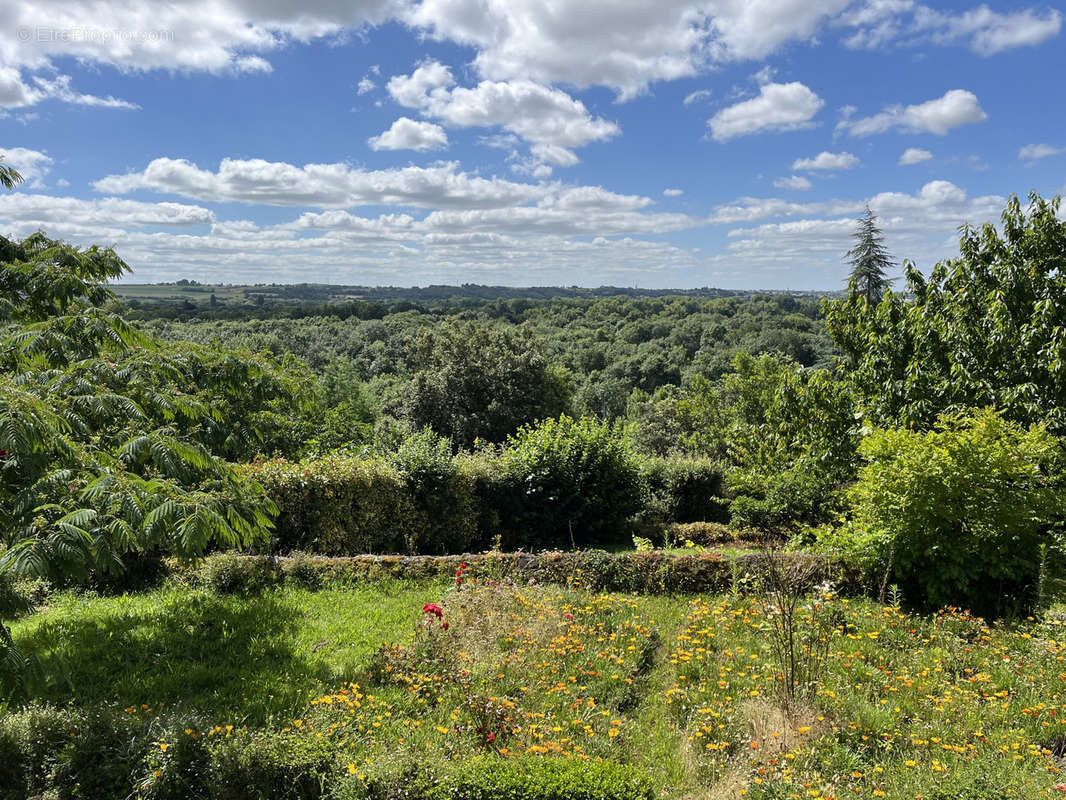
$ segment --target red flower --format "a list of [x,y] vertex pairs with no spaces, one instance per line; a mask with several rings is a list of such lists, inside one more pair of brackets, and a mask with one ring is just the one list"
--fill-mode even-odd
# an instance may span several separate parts
[[569,620],[573,620],[574,618],[572,614],[568,612],[569,613],[564,613],[563,618]]
[[494,733],[489,733],[487,737],[486,737],[488,742],[493,742],[496,738]]
[[435,615],[438,619],[442,619],[443,611],[440,606],[434,603],[426,603],[422,608],[423,613]]
[[444,630],[448,630],[449,626],[449,622],[447,621],[443,621],[442,626]]

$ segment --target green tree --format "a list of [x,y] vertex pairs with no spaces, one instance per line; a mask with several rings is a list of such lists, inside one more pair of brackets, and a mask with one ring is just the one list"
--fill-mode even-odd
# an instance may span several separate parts
[[[0,163],[0,186],[12,190],[15,186],[23,181],[23,176],[13,168],[7,164]],[[0,156],[0,162],[3,162],[3,156]]]
[[863,297],[871,305],[879,302],[893,281],[886,277],[886,272],[893,268],[894,264],[884,243],[884,236],[877,224],[877,218],[867,204],[863,216],[857,220],[857,228],[854,234],[855,244],[846,254],[845,258],[851,266],[848,282],[849,293]]
[[1034,193],[1024,210],[1016,196],[1010,199],[1002,215],[1000,229],[991,223],[962,229],[959,257],[936,264],[927,280],[913,264],[906,264],[907,291],[887,294],[873,310],[854,296],[825,304],[827,328],[850,365],[850,375],[869,419],[877,425],[930,428],[940,413],[982,407],[996,407],[1009,419],[1025,425],[1044,421],[1055,435],[1066,435],[1066,223],[1058,219],[1059,199],[1046,201]]
[[0,568],[61,579],[90,570],[121,571],[125,553],[161,548],[190,557],[215,542],[241,546],[259,537],[268,527],[272,505],[257,485],[242,480],[219,455],[231,445],[231,432],[216,407],[222,398],[279,394],[278,376],[234,356],[211,357],[192,349],[169,350],[130,326],[110,304],[114,296],[103,284],[129,269],[112,250],[95,247],[82,250],[37,233],[19,243],[0,238],[0,314],[9,322],[0,349]]
[[498,444],[522,425],[559,415],[569,404],[569,378],[546,359],[537,343],[527,336],[505,330],[494,330],[472,323],[447,322],[436,331],[428,331],[415,338],[411,348],[411,361],[416,370],[403,407],[403,414],[416,429],[427,427],[450,439],[456,447],[471,449],[478,438]]

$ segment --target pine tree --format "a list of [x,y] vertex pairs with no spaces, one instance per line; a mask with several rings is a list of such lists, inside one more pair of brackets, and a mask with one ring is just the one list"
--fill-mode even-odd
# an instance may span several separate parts
[[845,257],[852,268],[848,280],[848,286],[852,295],[861,295],[872,305],[880,302],[893,280],[886,278],[886,271],[892,269],[895,265],[884,243],[884,236],[877,224],[877,218],[867,204],[864,215],[857,220],[857,228],[854,236],[856,243],[854,247],[846,253]]

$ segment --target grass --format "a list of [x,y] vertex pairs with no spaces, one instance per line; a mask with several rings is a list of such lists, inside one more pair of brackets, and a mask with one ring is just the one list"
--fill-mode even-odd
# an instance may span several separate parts
[[[801,635],[818,632],[814,619],[832,619],[826,650],[806,702],[784,704],[767,634],[771,621],[757,597],[740,594],[687,598],[589,594],[576,588],[466,584],[461,592],[444,582],[384,582],[312,591],[288,586],[251,596],[225,596],[179,587],[116,597],[56,596],[46,610],[14,623],[15,639],[40,655],[50,679],[34,688],[38,698],[87,709],[109,707],[141,715],[186,711],[210,722],[185,734],[220,741],[263,726],[286,738],[325,742],[335,755],[330,778],[373,784],[376,774],[396,774],[403,764],[493,763],[498,759],[607,759],[642,768],[667,798],[806,798],[882,797],[908,799],[1060,797],[1060,756],[1066,748],[1066,634],[1058,617],[992,628],[958,610],[923,616],[862,600],[822,596],[806,601],[799,611]],[[441,617],[422,611],[426,602],[440,603]]]
[[183,707],[230,723],[258,725],[277,715],[288,716],[309,692],[330,687],[353,673],[384,642],[406,634],[412,608],[420,607],[428,593],[439,592],[442,586],[383,580],[370,585],[314,591],[294,587],[252,595],[216,595],[207,590],[172,587],[139,594],[104,597],[58,594],[46,610],[13,624],[13,635],[23,648],[41,658],[44,679],[32,688],[36,697],[64,705],[90,706],[104,703],[135,708]]

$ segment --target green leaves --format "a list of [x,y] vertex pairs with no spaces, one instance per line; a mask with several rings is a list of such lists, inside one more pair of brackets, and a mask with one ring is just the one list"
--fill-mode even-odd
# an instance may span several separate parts
[[907,291],[888,295],[872,308],[855,296],[826,304],[827,327],[846,358],[855,385],[870,416],[878,423],[929,428],[941,412],[988,406],[999,407],[1007,418],[1025,425],[1045,421],[1052,433],[1066,434],[1066,288],[1066,223],[1058,219],[1059,200],[1046,201],[1033,193],[1026,209],[1012,196],[1002,216],[1002,234],[991,224],[961,230],[960,257],[937,264],[926,280],[913,264],[905,264]]
[[933,431],[921,432],[898,429],[875,430],[861,442],[860,452],[867,461],[850,495],[853,506],[852,529],[857,533],[852,554],[891,570],[908,598],[931,605],[963,605],[979,613],[1001,613],[1000,602],[1016,601],[1022,609],[1036,600],[1041,544],[1051,542],[1051,524],[1059,512],[1062,477],[1060,443],[1041,425],[1024,428],[987,409],[963,415],[942,415]]
[[[127,267],[111,249],[79,249],[37,234],[17,243],[0,239],[0,309],[11,323],[0,345],[0,569],[47,576],[61,581],[90,571],[111,572],[123,569],[123,556],[133,551],[166,550],[185,557],[196,556],[213,543],[242,547],[267,533],[275,509],[257,483],[239,475],[223,457],[243,455],[260,434],[252,425],[230,430],[228,413],[243,413],[282,397],[297,404],[307,393],[268,356],[215,352],[197,347],[165,347],[132,327],[110,305],[115,297],[102,283],[123,273]],[[245,450],[226,449],[237,435]]]

